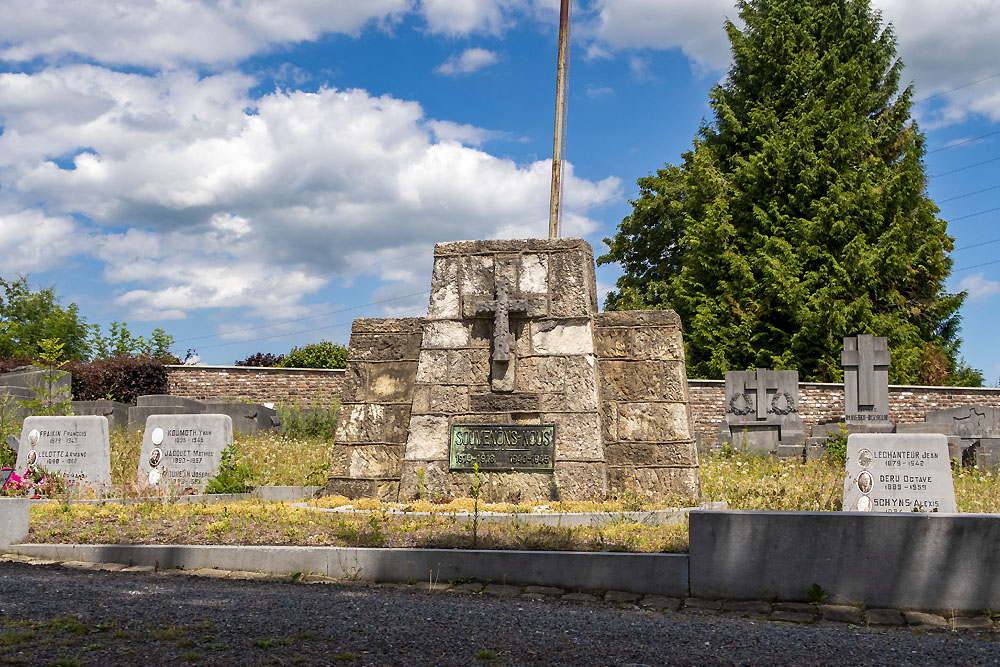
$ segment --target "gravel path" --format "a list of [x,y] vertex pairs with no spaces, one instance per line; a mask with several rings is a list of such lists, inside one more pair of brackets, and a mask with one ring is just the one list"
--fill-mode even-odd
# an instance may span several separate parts
[[630,606],[576,604],[555,600],[502,599],[469,593],[431,593],[400,586],[305,585],[273,581],[236,581],[163,574],[86,571],[54,566],[0,563],[0,664],[115,665],[154,664],[288,665],[301,664],[376,665],[828,665],[1000,665],[1000,643],[975,633],[926,632],[909,629],[871,630],[840,624],[787,624],[692,613],[653,613]]

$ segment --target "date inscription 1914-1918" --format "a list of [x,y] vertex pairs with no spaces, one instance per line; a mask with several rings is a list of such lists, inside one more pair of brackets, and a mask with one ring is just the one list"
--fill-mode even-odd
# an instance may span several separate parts
[[477,464],[480,471],[507,471],[550,472],[554,471],[555,437],[555,426],[549,425],[465,424],[452,426],[450,444],[450,469],[454,471],[472,471]]

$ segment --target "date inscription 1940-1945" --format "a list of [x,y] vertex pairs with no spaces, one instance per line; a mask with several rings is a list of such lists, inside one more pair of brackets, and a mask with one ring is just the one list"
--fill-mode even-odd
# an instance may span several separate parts
[[471,471],[478,465],[479,471],[509,471],[550,472],[554,470],[555,447],[555,425],[466,424],[452,426],[450,444],[450,469],[454,471]]

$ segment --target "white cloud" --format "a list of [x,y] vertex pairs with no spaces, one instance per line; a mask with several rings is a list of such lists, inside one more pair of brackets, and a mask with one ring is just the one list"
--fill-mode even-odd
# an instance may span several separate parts
[[988,279],[984,277],[984,273],[980,272],[973,275],[967,276],[960,281],[956,290],[968,292],[970,301],[976,301],[983,300],[996,294],[1000,294],[1000,282]]
[[40,273],[59,267],[62,261],[79,251],[84,235],[77,231],[75,221],[66,216],[52,217],[37,209],[26,209],[8,214],[0,213],[0,248],[4,249],[0,256],[0,276],[11,279],[17,274]]
[[[26,210],[43,200],[57,225],[49,236],[72,236],[72,216],[84,215],[99,225],[88,243],[74,246],[104,262],[104,279],[116,288],[115,301],[130,309],[130,319],[177,319],[198,308],[245,307],[272,321],[314,314],[301,301],[339,274],[348,278],[362,272],[405,285],[405,290],[426,289],[426,268],[402,257],[431,247],[435,241],[463,238],[545,236],[550,164],[547,159],[523,166],[472,147],[495,134],[472,126],[425,118],[420,104],[358,90],[276,91],[255,100],[247,95],[254,82],[237,73],[200,78],[184,70],[152,76],[114,72],[96,66],[76,65],[27,74],[0,74],[0,118],[6,131],[0,136],[0,204],[7,210]],[[596,182],[575,178],[569,164],[566,191],[568,209],[590,206],[621,194],[621,182],[611,178]],[[596,226],[586,215],[568,213],[566,234],[586,233]]]
[[453,54],[435,70],[439,73],[445,75],[457,75],[473,73],[483,68],[499,62],[499,57],[495,52],[480,48],[468,48],[460,54]]
[[453,35],[465,35],[473,32],[499,34],[514,21],[513,14],[527,6],[525,0],[421,0],[421,8],[428,26],[432,32]]
[[106,63],[170,68],[184,63],[225,63],[234,62],[273,46],[314,39],[325,33],[355,33],[374,22],[391,21],[412,8],[412,0],[337,0],[335,5],[314,0],[236,0],[229,2],[194,0],[108,2],[104,0],[79,0],[72,2],[38,2],[34,0],[5,0],[0,7],[0,58],[15,61],[76,55]]
[[588,83],[585,87],[585,93],[589,98],[594,99],[612,95],[615,93],[613,88],[605,86],[598,86],[592,83]]

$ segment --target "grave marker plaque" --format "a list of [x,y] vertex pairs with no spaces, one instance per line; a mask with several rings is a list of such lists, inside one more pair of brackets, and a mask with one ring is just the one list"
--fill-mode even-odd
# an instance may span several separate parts
[[108,421],[104,416],[31,416],[24,419],[19,445],[16,470],[23,472],[25,468],[39,466],[46,470],[64,473],[67,482],[80,488],[98,489],[111,484]]
[[457,424],[451,427],[450,452],[450,471],[473,471],[478,463],[479,471],[503,471],[550,472],[554,471],[555,455],[555,425]]
[[137,473],[140,485],[173,487],[178,490],[193,489],[197,491],[203,491],[209,480],[217,474],[221,463],[223,450],[233,442],[233,432],[232,419],[227,415],[197,414],[166,414],[147,417],[142,449]]
[[844,371],[845,403],[845,420],[849,423],[880,425],[889,425],[888,396],[888,369],[891,357],[887,344],[887,338],[868,335],[860,335],[843,338],[842,364]]
[[942,434],[870,434],[852,434],[848,437],[846,470],[842,510],[847,511],[893,512],[932,512],[957,513],[946,437]]

